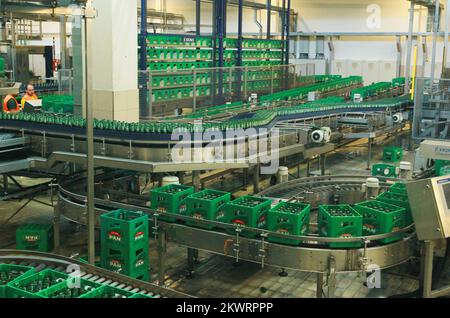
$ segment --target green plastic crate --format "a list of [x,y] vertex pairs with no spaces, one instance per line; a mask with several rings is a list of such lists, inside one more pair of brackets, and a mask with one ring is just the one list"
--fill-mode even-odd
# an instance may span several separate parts
[[[309,230],[309,220],[311,205],[302,203],[288,202],[281,202],[268,211],[267,224],[268,231],[291,235],[306,235]],[[297,240],[269,236],[268,240],[272,242],[294,245],[299,245],[301,242]]]
[[43,252],[48,252],[53,249],[54,241],[53,236],[54,238],[53,225],[51,224],[27,224],[19,227],[16,231],[16,249],[21,250],[31,250]]
[[409,202],[408,195],[406,194],[401,194],[388,191],[387,192],[381,193],[376,199],[376,200],[394,205],[404,208],[405,208],[405,226],[407,226],[413,223],[413,221],[410,204]]
[[[194,193],[194,188],[188,186],[171,184],[169,185],[154,189],[152,189],[150,193],[151,201],[151,209],[156,210],[161,213],[166,213],[180,214],[184,215],[186,212],[186,197]],[[177,219],[171,217],[161,216],[162,220],[174,222]]]
[[[362,202],[355,205],[355,209],[363,216],[363,231],[364,235],[373,235],[384,234],[394,232],[404,227],[405,223],[405,208],[374,200],[371,200]],[[385,244],[397,241],[401,239],[404,235],[400,234],[391,237],[379,240],[379,242]]]
[[396,166],[385,164],[376,164],[372,166],[372,176],[377,176],[390,177],[394,178],[398,177],[398,169]]
[[45,298],[79,298],[83,295],[95,290],[101,287],[103,285],[84,279],[80,278],[70,277],[68,280],[52,286],[38,293],[39,296]]
[[19,265],[7,264],[0,264],[0,298],[6,298],[6,293],[7,285],[12,282],[16,281],[18,279],[24,278],[34,274],[34,268],[32,267]]
[[149,251],[148,246],[146,248],[123,250],[114,249],[106,247],[102,247],[101,267],[136,279],[148,281],[149,277]]
[[398,182],[389,187],[389,192],[397,193],[407,195],[406,185],[404,183]]
[[141,212],[135,212],[119,209],[102,215],[100,216],[101,230],[101,242],[102,246],[125,248],[148,246],[149,234],[149,216]]
[[48,269],[38,273],[22,278],[16,280],[8,284],[6,292],[8,298],[45,298],[38,293],[44,290],[62,282],[66,282],[69,277],[67,274],[56,271]]
[[[358,212],[349,205],[319,205],[318,224],[319,235],[326,237],[343,238],[362,237],[362,232],[363,218]],[[334,248],[340,248],[361,247],[362,242],[357,241],[355,242],[344,242],[328,243],[328,246]]]
[[[233,201],[226,203],[223,208],[224,210],[224,215],[222,219],[223,222],[235,224],[243,227],[260,228],[265,228],[267,223],[267,213],[271,206],[272,201],[266,198],[250,196],[243,196]],[[247,237],[255,237],[256,233],[243,230],[241,234]],[[235,230],[228,230],[230,233],[235,234]]]
[[[186,215],[197,219],[212,220],[220,220],[223,216],[223,210],[220,209],[223,205],[231,200],[231,194],[227,192],[219,191],[215,190],[205,189],[205,190],[189,195],[186,199]],[[211,229],[215,226],[213,225],[204,224],[192,221],[187,222],[187,224],[192,226],[196,226],[204,228]]]
[[402,160],[403,156],[403,150],[402,148],[394,147],[385,147],[383,150],[383,161],[386,162],[399,162]]
[[130,298],[136,294],[133,293],[125,290],[110,286],[106,285],[103,286],[81,296],[79,297],[82,298]]

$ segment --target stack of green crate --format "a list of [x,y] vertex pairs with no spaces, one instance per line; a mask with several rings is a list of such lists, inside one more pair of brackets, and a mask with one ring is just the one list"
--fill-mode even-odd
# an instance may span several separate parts
[[[212,61],[213,55],[212,49],[213,41],[212,37],[184,35],[151,34],[147,36],[147,54],[148,60],[147,65],[149,70],[156,71],[181,70],[197,70],[205,68],[209,68],[213,66]],[[180,76],[178,73],[168,74],[164,72],[152,74],[152,85],[153,89],[151,98],[153,102],[164,102],[188,98],[193,98],[194,94],[193,89],[194,76],[191,72]],[[198,85],[210,85],[209,73],[198,73],[196,83]],[[165,92],[166,88],[172,88],[172,92]],[[175,80],[172,78],[180,78]],[[204,94],[200,96],[208,96]]]
[[[355,209],[363,216],[363,231],[364,235],[374,235],[390,233],[397,231],[403,228],[405,224],[405,208],[379,201],[373,200],[362,202],[355,205]],[[391,237],[379,240],[379,242],[385,244],[393,242],[401,239],[403,235],[399,234]]]
[[101,267],[110,270],[141,280],[148,280],[149,276],[149,220],[147,215],[141,212],[133,212],[120,209],[112,212],[101,215],[100,219],[101,227]]
[[[226,223],[230,223],[244,227],[257,228],[261,229],[266,227],[267,221],[267,213],[270,209],[272,201],[266,198],[251,196],[243,196],[233,201],[226,203],[223,208],[224,212],[223,218],[220,220]],[[244,230],[243,230],[241,234],[247,237],[255,237],[256,233]],[[230,233],[235,234],[235,230],[228,230]]]
[[413,217],[412,219],[411,209],[409,201],[408,196],[407,194],[402,194],[389,191],[388,191],[379,195],[376,199],[376,200],[398,206],[404,208],[405,208],[405,226],[407,226],[413,223]]
[[16,250],[30,250],[44,252],[48,252],[53,249],[54,241],[53,236],[54,238],[53,225],[51,224],[27,224],[19,227],[16,231]]
[[403,149],[398,147],[385,147],[383,151],[383,161],[386,162],[398,162],[402,160],[403,156]]
[[[267,223],[267,227],[269,231],[290,235],[307,235],[309,228],[309,219],[311,206],[308,204],[292,202],[281,202],[268,211]],[[282,243],[292,245],[300,245],[300,240],[269,236],[269,241],[278,243]]]
[[21,278],[27,277],[35,273],[34,269],[33,267],[11,264],[0,264],[0,299],[6,297],[6,293],[7,285]]
[[[147,36],[147,60],[148,69],[154,71],[181,70],[195,70],[199,71],[196,76],[211,77],[208,73],[201,73],[201,69],[213,67],[213,38],[187,35],[151,34]],[[256,66],[273,66],[282,64],[282,42],[278,40],[254,39],[243,39],[243,66],[253,67]],[[194,94],[192,88],[194,74],[185,74],[187,78],[183,81],[171,81],[170,78],[177,75],[169,75],[162,72],[152,74],[152,86],[154,89],[151,96],[153,102],[167,102],[183,98],[192,98]],[[237,56],[237,39],[223,38],[224,52],[224,59],[223,63],[224,67],[232,67],[236,66]],[[209,88],[212,80],[204,79],[196,84],[200,86],[206,86],[196,97],[205,97],[210,95]],[[177,88],[181,86],[188,91],[184,93],[179,91],[168,94],[158,91],[167,89],[168,87]],[[268,87],[262,88],[260,84],[259,86],[248,89],[254,91],[262,91]],[[274,77],[275,82],[280,78],[278,70]],[[250,81],[257,81],[262,78],[246,79]],[[280,86],[280,83],[275,83],[275,89]],[[167,82],[172,85],[163,85]]]
[[[324,237],[341,238],[362,237],[362,230],[363,218],[358,212],[349,205],[319,205],[318,226],[319,235]],[[329,246],[333,248],[341,248],[360,247],[363,242],[356,241],[354,242],[344,242],[328,243]]]
[[[170,184],[162,187],[156,188],[151,190],[150,194],[151,204],[151,209],[155,210],[162,214],[166,213],[179,214],[185,215],[186,211],[186,198],[190,195],[194,193],[194,188],[187,186],[174,184]],[[163,215],[164,216],[160,216],[161,220],[172,222],[176,222],[176,219],[172,217],[168,217]]]
[[35,274],[30,275],[26,277],[21,277],[11,282],[7,285],[6,294],[7,298],[45,298],[39,293],[51,287],[63,282],[66,283],[69,277],[67,274],[56,271],[49,269],[41,271]]
[[[214,221],[222,219],[223,215],[223,205],[231,200],[231,194],[227,192],[219,191],[215,190],[205,189],[205,190],[189,195],[186,200],[186,216],[192,217],[196,219],[208,220],[212,220]],[[187,222],[187,224],[192,226],[196,226],[204,228],[211,229],[215,226],[192,221]]]
[[396,178],[398,175],[398,167],[392,165],[384,164],[374,164],[372,167],[372,176],[378,176]]

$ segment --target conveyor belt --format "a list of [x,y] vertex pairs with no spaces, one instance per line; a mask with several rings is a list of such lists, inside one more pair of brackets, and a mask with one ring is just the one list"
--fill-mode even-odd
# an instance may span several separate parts
[[[411,101],[407,98],[403,97],[364,103],[338,103],[319,105],[315,104],[314,107],[310,107],[306,104],[294,107],[282,107],[271,110],[263,110],[256,113],[264,112],[268,115],[257,121],[254,120],[253,116],[234,123],[230,120],[219,123],[207,123],[202,125],[202,129],[225,130],[228,128],[244,129],[251,128],[270,128],[280,121],[292,119],[304,119],[334,115],[344,113],[367,113],[389,109],[395,110],[410,105]],[[136,124],[118,123],[114,122],[108,124],[112,125],[117,124],[116,129],[109,129],[106,121],[95,121],[94,136],[99,138],[140,141],[144,142],[153,141],[167,141],[171,140],[171,129],[182,128],[194,131],[194,125],[190,123],[142,123]],[[53,116],[38,114],[22,114],[1,114],[0,119],[0,127],[6,128],[19,129],[23,128],[29,131],[52,133],[60,135],[75,136],[85,136],[86,132],[84,119],[79,119],[75,122],[57,121],[57,116]],[[147,130],[159,128],[159,132],[151,132]]]
[[161,287],[150,283],[138,280],[91,265],[82,262],[74,259],[58,255],[31,251],[0,250],[0,263],[23,265],[35,267],[36,271],[41,271],[45,269],[52,269],[65,272],[68,265],[76,265],[80,266],[80,273],[82,278],[99,283],[103,285],[108,285],[136,293],[140,293],[152,296],[154,298],[192,298],[192,296]]

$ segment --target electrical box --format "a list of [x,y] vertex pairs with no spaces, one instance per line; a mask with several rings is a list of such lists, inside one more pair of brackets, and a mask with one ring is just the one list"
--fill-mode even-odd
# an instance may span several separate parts
[[426,179],[412,182],[406,184],[407,191],[411,206],[411,210],[414,220],[418,238],[422,240],[441,239],[450,237],[450,176],[444,176],[430,179]]

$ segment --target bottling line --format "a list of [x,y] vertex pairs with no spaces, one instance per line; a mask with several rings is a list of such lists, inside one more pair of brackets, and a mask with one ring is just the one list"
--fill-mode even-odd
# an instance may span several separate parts
[[[333,33],[329,37],[325,76],[298,70],[302,65],[290,64],[291,14],[296,15],[289,0],[279,7],[268,5],[267,38],[243,36],[243,1],[238,1],[238,38],[226,34],[226,0],[213,1],[213,36],[203,36],[200,31],[200,1],[196,0],[196,35],[148,33],[146,0],[140,6],[139,72],[129,77],[137,80],[136,101],[130,94],[113,90],[111,96],[92,88],[90,73],[96,58],[88,44],[100,39],[92,27],[98,13],[89,0],[82,8],[83,37],[80,25],[74,24],[78,65],[74,69],[76,79],[68,94],[63,94],[63,70],[56,82],[41,83],[37,88],[46,92],[38,102],[24,100],[24,107],[15,112],[5,106],[0,114],[0,174],[3,178],[0,201],[28,199],[11,213],[0,226],[7,225],[32,201],[49,206],[52,213],[52,224],[24,224],[16,230],[16,249],[0,249],[0,298],[194,298],[192,293],[177,290],[177,284],[168,285],[169,245],[187,249],[187,277],[193,279],[200,251],[230,261],[235,265],[250,263],[261,269],[277,268],[281,277],[287,277],[287,270],[314,274],[316,298],[336,297],[339,275],[354,274],[367,278],[366,288],[379,290],[376,274],[420,260],[419,288],[407,294],[388,297],[441,297],[450,294],[449,284],[440,280],[450,257],[450,176],[450,85],[448,80],[435,78],[433,61],[431,78],[420,78],[410,70],[414,5],[433,7],[425,1],[411,1],[406,77],[401,77],[401,61],[393,79],[370,83],[362,76],[330,75],[334,56]],[[342,173],[327,165],[327,158],[341,152],[348,156],[347,147],[358,148],[355,156],[362,157],[363,165]],[[87,230],[87,238],[75,254],[69,253],[63,239],[63,225],[68,219],[70,226]],[[4,60],[0,57],[0,95],[15,95],[28,86],[5,80]],[[281,36],[271,34],[271,11],[280,13]],[[384,147],[381,162],[374,162],[375,141]],[[104,46],[125,56],[135,54],[137,50],[123,52],[105,40]],[[21,184],[18,177],[45,180],[29,186]],[[16,45],[13,12],[19,8],[11,9],[12,43]],[[110,105],[97,108],[94,117],[93,100]],[[50,205],[36,198],[43,193],[48,194]],[[116,99],[121,101],[122,114],[115,113]],[[436,38],[439,14],[435,14],[434,42]],[[150,252],[156,252],[155,264],[150,265]],[[317,58],[325,55],[317,44]],[[129,120],[128,112],[135,114],[138,120]],[[304,163],[307,177],[299,175]],[[65,1],[55,7],[70,5],[73,1]],[[315,160],[319,171],[310,171]],[[12,57],[16,54],[12,45],[8,50]],[[404,150],[411,158],[402,161]],[[81,281],[74,288],[74,275]],[[128,71],[121,74],[126,82]],[[210,181],[225,180],[218,185]],[[259,5],[246,3],[252,9]]]

